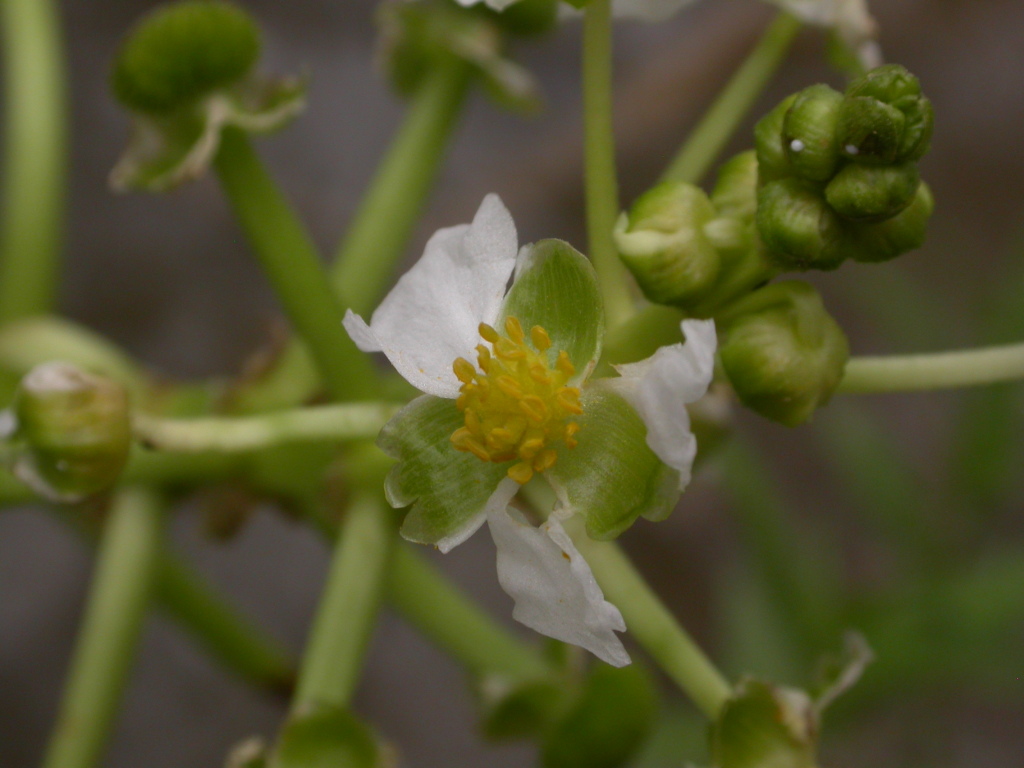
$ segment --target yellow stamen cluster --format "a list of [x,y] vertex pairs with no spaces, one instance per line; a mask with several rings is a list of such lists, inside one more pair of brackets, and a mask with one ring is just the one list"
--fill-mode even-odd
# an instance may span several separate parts
[[499,463],[518,460],[508,471],[508,476],[521,484],[528,482],[535,472],[542,472],[554,465],[558,453],[550,446],[561,443],[570,448],[577,446],[575,436],[581,426],[570,418],[582,413],[579,388],[565,385],[576,372],[567,353],[560,350],[553,367],[549,362],[548,351],[553,343],[543,327],[534,326],[529,333],[529,345],[519,320],[509,316],[505,322],[505,338],[487,324],[480,324],[479,333],[491,348],[481,344],[476,347],[478,368],[461,357],[453,363],[454,373],[462,383],[456,405],[465,414],[464,426],[452,433],[451,442],[457,450],[472,453],[482,460]]

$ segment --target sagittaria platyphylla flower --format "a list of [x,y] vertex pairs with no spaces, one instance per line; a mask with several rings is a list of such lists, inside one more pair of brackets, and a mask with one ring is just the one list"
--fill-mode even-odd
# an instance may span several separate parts
[[[440,230],[429,240],[422,258],[400,280],[367,322],[349,311],[344,326],[363,351],[382,351],[409,382],[425,393],[400,411],[383,429],[377,444],[397,462],[385,481],[386,496],[394,507],[410,506],[401,531],[405,538],[447,551],[466,539],[487,520],[496,545],[499,582],[515,601],[514,618],[541,633],[585,648],[612,665],[624,666],[630,659],[615,632],[626,630],[620,611],[605,599],[589,567],[560,523],[574,513],[583,516],[590,537],[610,540],[642,516],[657,520],[669,515],[688,480],[696,446],[685,405],[704,396],[712,375],[716,338],[712,321],[684,321],[686,343],[664,347],[647,360],[619,367],[619,377],[589,379],[601,353],[603,313],[596,276],[589,261],[564,241],[546,240],[518,249],[514,221],[496,194],[485,197],[472,223]],[[558,501],[547,520],[536,527],[510,503],[521,486],[544,477]]]

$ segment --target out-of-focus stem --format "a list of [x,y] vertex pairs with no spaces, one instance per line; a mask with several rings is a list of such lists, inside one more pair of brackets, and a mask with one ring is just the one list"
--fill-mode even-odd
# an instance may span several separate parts
[[900,356],[854,357],[848,361],[843,379],[836,391],[847,394],[862,394],[903,391],[916,391],[967,387],[1014,380],[1024,379],[1024,343],[975,349]]
[[66,161],[66,122],[64,64],[56,3],[51,0],[1,0],[5,80],[5,135],[2,227],[0,231],[0,322],[51,311],[55,305],[58,260],[62,239]]

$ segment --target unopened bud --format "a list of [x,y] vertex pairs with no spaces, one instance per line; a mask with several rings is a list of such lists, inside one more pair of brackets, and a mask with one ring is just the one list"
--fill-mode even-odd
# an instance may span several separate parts
[[757,206],[758,162],[755,150],[748,150],[729,159],[719,168],[716,182],[710,197],[711,202],[719,216],[748,221],[753,220]]
[[934,122],[933,110],[930,101],[923,96],[918,79],[900,65],[886,65],[872,70],[849,85],[843,104],[839,122],[838,137],[843,153],[852,160],[860,163],[877,164],[900,163],[920,159],[928,150]]
[[803,271],[811,269],[830,270],[837,268],[847,256],[842,222],[815,187],[794,177],[770,182],[761,188],[758,196],[757,227],[768,250],[769,258],[781,271]]
[[558,19],[558,0],[519,0],[495,15],[495,19],[502,29],[513,35],[522,36],[537,36],[551,31],[556,27]]
[[848,229],[856,246],[851,251],[851,257],[860,262],[879,262],[886,261],[922,246],[926,238],[927,225],[934,209],[934,199],[928,186],[923,182],[918,185],[915,196],[909,206],[895,216],[880,222],[848,225]]
[[187,0],[159,7],[142,19],[125,42],[116,60],[112,78],[116,97],[134,111],[157,114],[166,113],[194,102],[213,91],[228,87],[244,78],[254,67],[259,57],[261,44],[259,29],[242,9],[221,0]]
[[916,195],[920,180],[916,163],[909,162],[898,165],[874,166],[852,163],[845,166],[829,183],[825,190],[825,197],[829,205],[843,218],[854,221],[875,221],[891,218],[910,205]]
[[614,231],[614,239],[622,260],[633,274],[647,298],[655,303],[685,307],[701,299],[713,286],[719,274],[719,257],[715,247],[704,231],[704,226],[716,217],[716,213],[706,194],[696,186],[679,182],[665,182],[653,188],[637,199],[630,211],[619,218]]
[[848,342],[842,330],[826,311],[816,290],[808,284],[798,281],[784,281],[771,284],[748,295],[728,307],[720,322],[725,338],[720,350],[723,366],[740,400],[748,407],[766,417],[789,426],[795,426],[808,420],[816,409],[827,402],[842,378],[849,352]]
[[822,182],[831,178],[836,171],[841,158],[840,147],[836,139],[836,129],[843,100],[842,94],[826,85],[818,84],[807,88],[800,92],[786,113],[782,128],[782,142],[791,167],[795,175],[808,180]]
[[789,158],[783,138],[783,126],[787,112],[797,98],[798,94],[793,94],[785,99],[757,123],[754,130],[756,153],[759,171],[759,178],[761,185],[776,179],[784,178],[792,174]]
[[37,366],[23,378],[14,402],[15,429],[14,440],[20,444],[20,452],[15,458],[13,470],[20,479],[42,495],[52,500],[75,501],[108,488],[116,482],[128,459],[131,440],[129,400],[125,388],[114,381],[87,373],[66,363],[52,362]]

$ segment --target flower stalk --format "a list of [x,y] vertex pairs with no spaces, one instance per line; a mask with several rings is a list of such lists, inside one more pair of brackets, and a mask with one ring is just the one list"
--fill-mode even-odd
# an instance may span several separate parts
[[58,11],[53,0],[4,0],[0,5],[3,34],[5,81],[5,134],[2,233],[0,237],[0,322],[51,311],[55,304],[59,252],[62,240],[66,162],[66,122],[65,91]]
[[845,375],[836,392],[847,394],[864,394],[903,391],[922,391],[984,385],[1007,381],[1024,379],[1024,342],[975,349],[911,355],[860,357],[851,358],[847,364]]
[[358,351],[341,327],[342,307],[332,290],[316,249],[299,220],[267,172],[242,131],[232,126],[223,130],[220,148],[215,160],[215,167],[224,190],[287,314],[298,334],[308,346],[330,392],[337,399],[366,398],[374,392],[374,373],[370,361]]
[[56,725],[43,764],[44,768],[89,768],[98,762],[109,735],[128,676],[154,587],[163,528],[161,501],[152,491],[136,487],[122,490],[115,499],[100,542],[96,566],[82,628],[78,637]]
[[696,184],[705,176],[714,160],[720,153],[782,62],[801,26],[801,21],[784,11],[778,15],[765,31],[759,42],[721,92],[663,173],[662,181],[677,181]]
[[292,710],[296,713],[309,706],[326,705],[345,707],[353,694],[382,594],[388,559],[394,540],[394,528],[387,505],[378,490],[368,482],[356,491],[346,511],[332,559],[331,567],[302,663]]
[[633,300],[630,294],[630,278],[620,261],[611,236],[619,212],[619,206],[612,112],[612,32],[610,0],[595,0],[586,6],[583,27],[583,55],[582,68],[583,92],[586,211],[589,254],[599,278],[607,326],[611,328],[628,318],[633,312]]
[[169,419],[137,414],[133,423],[134,434],[146,448],[158,451],[192,453],[212,451],[223,452],[246,452],[295,442],[372,440],[387,421],[401,407],[388,403],[361,403],[315,406],[244,417],[214,417],[183,419]]

